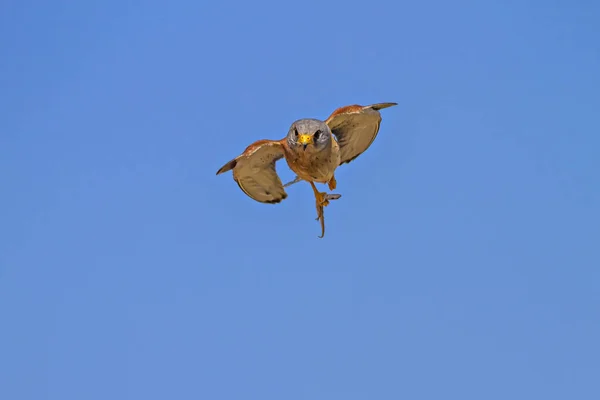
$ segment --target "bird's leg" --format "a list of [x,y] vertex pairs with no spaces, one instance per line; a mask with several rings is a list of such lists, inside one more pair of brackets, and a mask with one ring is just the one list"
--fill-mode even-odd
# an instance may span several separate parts
[[319,192],[314,183],[315,182],[309,181],[313,190],[316,200],[317,209],[318,208],[322,208],[329,205],[329,200],[334,200],[338,199],[342,196],[338,194],[329,194],[325,192]]
[[328,181],[328,186],[330,190],[335,190],[337,185],[337,182],[334,175],[333,175],[329,182]]
[[316,200],[317,216],[316,220],[321,222],[322,234],[320,238],[324,237],[325,230],[324,217],[324,207],[328,205],[330,200],[335,200],[340,198],[342,196],[339,194],[328,194],[325,192],[319,192],[314,183],[315,182],[309,181],[315,195]]

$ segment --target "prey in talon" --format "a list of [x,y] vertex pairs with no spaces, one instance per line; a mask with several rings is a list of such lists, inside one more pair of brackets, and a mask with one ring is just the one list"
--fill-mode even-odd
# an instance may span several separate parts
[[[381,117],[379,110],[396,105],[398,103],[379,103],[366,106],[352,105],[338,108],[324,121],[312,118],[301,119],[292,123],[286,136],[280,140],[260,140],[248,146],[242,154],[227,163],[217,171],[217,175],[232,170],[234,179],[242,191],[256,201],[273,204],[278,203],[287,198],[286,187],[301,181],[309,182],[313,190],[317,212],[317,221],[320,221],[322,233],[320,239],[325,235],[324,207],[328,206],[330,201],[339,199],[342,195],[334,193],[320,192],[314,183],[327,184],[330,191],[336,190],[335,170],[341,165],[352,161],[369,148],[379,132]],[[294,180],[283,185],[276,171],[276,162],[284,157],[287,165],[297,175]]]
[[317,216],[316,220],[321,222],[321,226],[322,232],[320,237],[318,238],[323,238],[325,233],[324,212],[324,206],[328,205],[329,204],[329,200],[335,200],[340,198],[342,196],[339,194],[327,194],[326,197],[325,201],[322,203],[317,203]]

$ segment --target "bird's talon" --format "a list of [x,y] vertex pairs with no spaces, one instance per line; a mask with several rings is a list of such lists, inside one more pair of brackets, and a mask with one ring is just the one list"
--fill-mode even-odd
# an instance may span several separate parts
[[329,205],[330,204],[330,200],[336,200],[340,198],[342,196],[339,194],[329,194],[325,192],[319,192],[317,198],[317,205],[320,206],[324,207]]

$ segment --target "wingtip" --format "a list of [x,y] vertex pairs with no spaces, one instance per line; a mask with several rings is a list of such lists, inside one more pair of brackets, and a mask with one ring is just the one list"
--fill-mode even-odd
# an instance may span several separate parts
[[394,106],[398,105],[398,103],[394,102],[387,102],[385,103],[379,103],[369,106],[375,110],[378,110]]
[[216,175],[226,172],[232,169],[236,166],[238,160],[234,159],[228,162],[224,165],[217,171]]
[[278,204],[280,203],[288,197],[288,194],[284,192],[283,193],[281,196],[281,197],[271,200],[267,200],[262,203],[271,204]]

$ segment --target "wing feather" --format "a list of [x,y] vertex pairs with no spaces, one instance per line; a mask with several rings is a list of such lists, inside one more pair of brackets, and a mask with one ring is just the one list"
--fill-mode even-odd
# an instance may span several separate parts
[[345,163],[349,163],[361,154],[368,149],[377,136],[382,118],[378,110],[397,105],[397,103],[379,103],[367,106],[355,105],[345,106],[337,109],[327,118],[326,122],[335,136],[340,147],[341,157],[340,165]]
[[276,162],[284,157],[284,152],[281,142],[269,140],[261,140],[249,145],[242,154],[227,163],[217,171],[217,175],[232,170],[233,172],[233,178],[244,193],[258,202],[271,204],[278,203],[287,198],[287,194],[284,189],[283,185],[276,171]]

